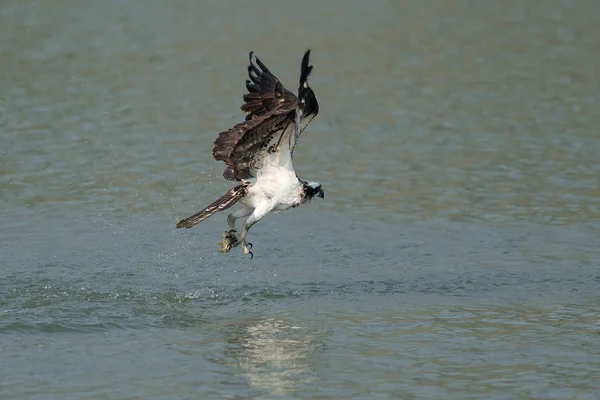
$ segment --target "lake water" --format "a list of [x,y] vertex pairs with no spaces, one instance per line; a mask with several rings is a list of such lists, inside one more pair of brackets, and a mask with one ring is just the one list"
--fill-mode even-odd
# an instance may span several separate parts
[[[600,399],[600,45],[600,1],[349,1],[345,2],[289,1],[244,3],[215,1],[2,1],[0,12],[0,399],[415,399]],[[215,135],[240,121],[248,52],[252,49],[289,88],[296,90],[301,56],[310,47],[314,69],[310,82],[320,102],[320,113],[302,136],[294,157],[300,177],[323,183],[326,199],[264,219],[252,229],[253,261],[238,248],[227,254],[215,252],[226,225],[223,212],[190,230],[177,230],[174,223],[207,205],[233,185],[220,177],[224,166],[211,158]]]

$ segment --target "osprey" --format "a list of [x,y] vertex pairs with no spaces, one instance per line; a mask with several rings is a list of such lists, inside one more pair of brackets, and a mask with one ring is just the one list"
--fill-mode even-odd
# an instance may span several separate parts
[[[310,202],[315,196],[325,198],[321,183],[302,181],[296,174],[293,164],[293,151],[300,135],[313,118],[318,114],[319,109],[315,94],[308,84],[307,80],[313,68],[309,63],[310,49],[303,56],[297,96],[286,88],[281,83],[257,57],[253,58],[253,52],[249,53],[248,79],[246,83],[247,93],[243,96],[244,102],[240,109],[247,113],[245,121],[226,131],[220,133],[214,143],[213,156],[218,161],[224,161],[226,166],[223,176],[228,180],[241,182],[199,213],[178,222],[176,228],[190,228],[219,211],[224,211],[240,201],[243,207],[229,214],[227,218],[229,229],[222,237],[221,252],[226,252],[242,243],[244,253],[253,257],[250,244],[246,240],[249,229],[269,213],[276,213]],[[244,219],[241,228],[241,234],[237,233],[235,224],[237,219]]]

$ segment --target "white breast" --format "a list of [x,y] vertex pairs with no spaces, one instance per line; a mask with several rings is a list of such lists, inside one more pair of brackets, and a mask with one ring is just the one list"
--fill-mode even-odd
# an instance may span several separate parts
[[256,179],[254,183],[249,186],[247,194],[241,201],[244,205],[252,208],[265,207],[269,204],[269,208],[275,212],[284,211],[292,206],[300,203],[301,199],[302,185],[297,177],[294,169],[291,151],[291,146],[295,132],[294,124],[290,124],[284,133],[279,146],[276,151],[270,154],[266,154],[261,166],[256,171]]

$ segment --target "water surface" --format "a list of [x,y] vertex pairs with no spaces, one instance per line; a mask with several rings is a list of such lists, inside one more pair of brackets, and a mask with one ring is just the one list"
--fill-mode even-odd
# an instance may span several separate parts
[[[596,399],[600,390],[600,140],[598,136],[599,5],[593,1],[499,2],[484,1],[254,2],[251,8],[236,2],[56,1],[8,1],[0,6],[0,398],[170,398],[287,398]],[[295,90],[302,54],[311,47],[314,72],[310,81],[319,99],[321,112],[303,135],[294,157],[300,177],[324,183],[325,200],[264,219],[250,231],[255,258],[251,261],[238,249],[224,255],[216,252],[226,216],[217,215],[191,230],[175,230],[175,222],[214,200],[232,185],[221,178],[222,166],[211,158],[215,134],[239,122],[248,51],[252,49],[287,86]]]

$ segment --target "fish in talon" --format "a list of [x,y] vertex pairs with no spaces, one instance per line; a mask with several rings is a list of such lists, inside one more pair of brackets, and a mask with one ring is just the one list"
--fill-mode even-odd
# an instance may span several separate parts
[[237,242],[237,240],[236,236],[231,234],[231,230],[230,232],[225,232],[222,236],[220,244],[221,248],[217,251],[222,252],[228,252],[230,251],[232,247],[234,247]]

